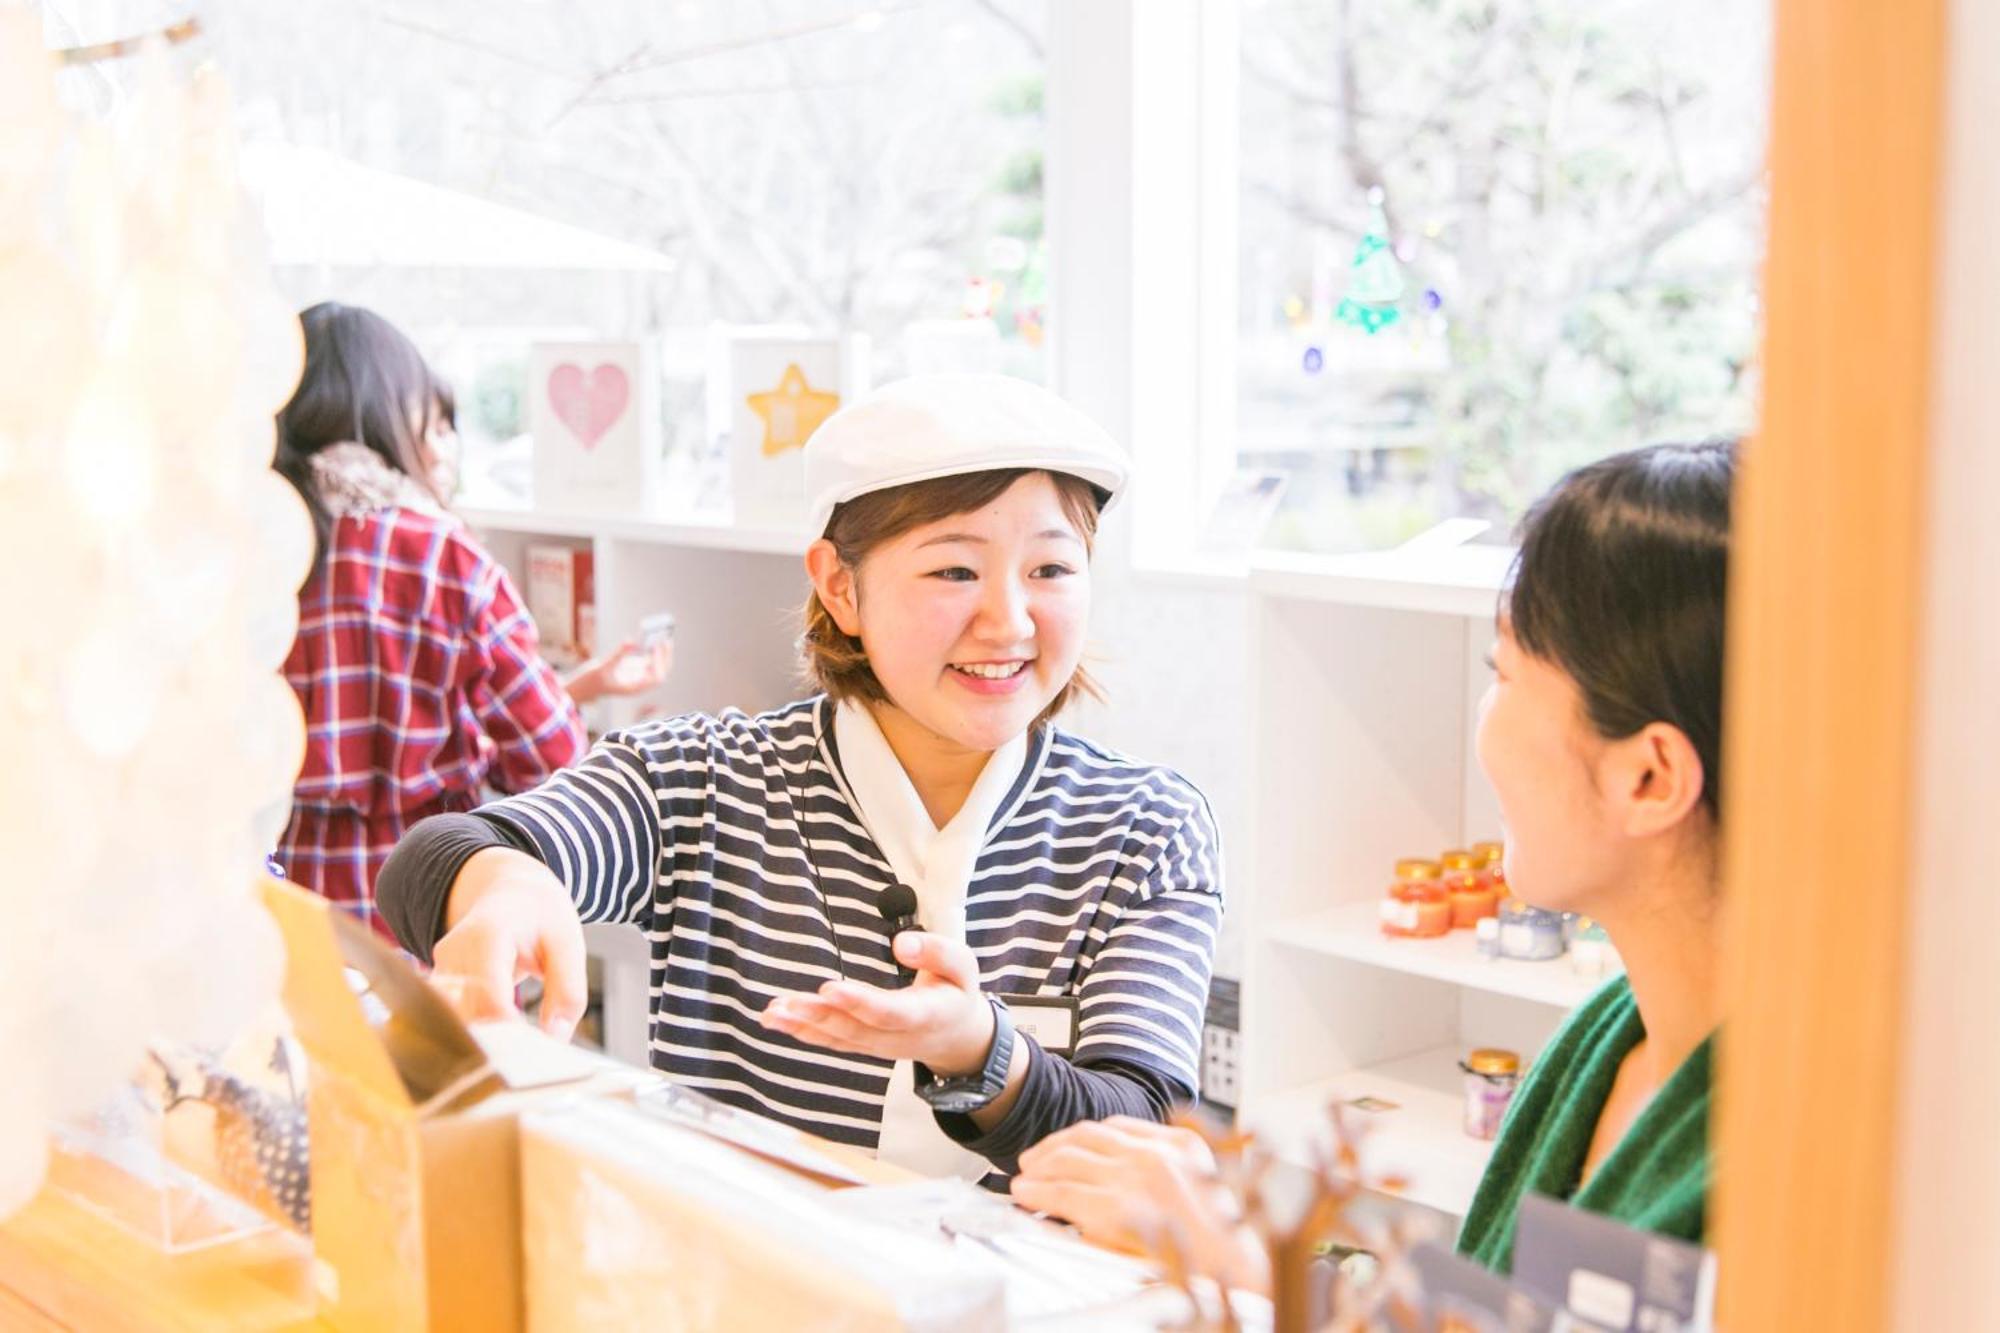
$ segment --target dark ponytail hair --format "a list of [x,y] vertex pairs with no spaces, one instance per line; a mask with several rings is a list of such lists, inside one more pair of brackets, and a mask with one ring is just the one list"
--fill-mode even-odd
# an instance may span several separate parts
[[1557,665],[1579,685],[1592,726],[1606,739],[1627,738],[1653,722],[1671,723],[1688,737],[1703,764],[1703,805],[1720,817],[1724,638],[1731,493],[1738,451],[1733,440],[1692,445],[1666,444],[1615,455],[1572,472],[1534,506],[1523,521],[1520,546],[1502,599],[1515,641],[1526,653]]
[[377,453],[388,465],[410,476],[436,497],[423,456],[423,433],[438,418],[450,422],[453,405],[450,390],[432,371],[412,341],[387,320],[365,308],[324,301],[301,312],[305,349],[304,371],[293,397],[276,416],[277,440],[274,468],[299,491],[312,517],[316,536],[315,568],[323,558],[333,519],[312,482],[311,458],[329,445],[356,441]]

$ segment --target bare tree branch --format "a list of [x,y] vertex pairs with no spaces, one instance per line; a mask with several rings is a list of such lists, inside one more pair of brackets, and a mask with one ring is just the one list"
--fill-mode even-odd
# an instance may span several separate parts
[[380,22],[407,30],[459,48],[476,51],[519,66],[566,80],[576,77],[575,71],[471,37],[459,32],[450,31],[410,19],[392,11],[369,5],[363,11]]
[[1577,266],[1579,281],[1572,287],[1576,297],[1599,288],[1613,275],[1633,267],[1641,266],[1659,249],[1691,227],[1752,191],[1764,180],[1765,168],[1761,162],[1688,197],[1680,206],[1637,231],[1603,247]]

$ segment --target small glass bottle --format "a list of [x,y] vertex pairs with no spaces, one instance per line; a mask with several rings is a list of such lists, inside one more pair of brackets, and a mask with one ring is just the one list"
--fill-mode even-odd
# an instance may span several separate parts
[[1489,1141],[1496,1137],[1519,1083],[1520,1063],[1518,1055],[1512,1051],[1490,1048],[1472,1050],[1460,1066],[1464,1073],[1464,1130],[1472,1138]]

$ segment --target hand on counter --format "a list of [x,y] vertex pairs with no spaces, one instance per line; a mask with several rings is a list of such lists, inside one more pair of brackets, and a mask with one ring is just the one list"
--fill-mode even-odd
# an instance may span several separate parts
[[455,880],[446,910],[446,931],[433,947],[434,983],[467,1020],[512,1016],[515,984],[532,975],[544,983],[539,1022],[543,1030],[566,1041],[587,1006],[586,948],[576,910],[564,886],[540,861],[512,849],[488,848],[469,858]]
[[1077,1124],[1046,1138],[1023,1153],[1009,1191],[1021,1206],[1067,1219],[1092,1241],[1136,1253],[1158,1253],[1169,1244],[1179,1251],[1189,1267],[1236,1289],[1268,1291],[1268,1260],[1262,1248],[1236,1217],[1230,1197],[1217,1180],[1215,1161],[1202,1137],[1190,1130],[1122,1116]]

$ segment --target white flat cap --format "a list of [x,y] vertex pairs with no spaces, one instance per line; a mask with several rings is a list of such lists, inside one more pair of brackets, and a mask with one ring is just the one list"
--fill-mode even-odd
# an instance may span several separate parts
[[992,373],[941,373],[903,378],[876,389],[839,410],[812,434],[805,447],[804,469],[811,533],[821,535],[837,505],[862,495],[910,483],[982,471],[1019,468],[1047,470],[1081,477],[1115,499],[1129,479],[1129,461],[1120,446],[1097,423],[1050,391],[1025,380]]

